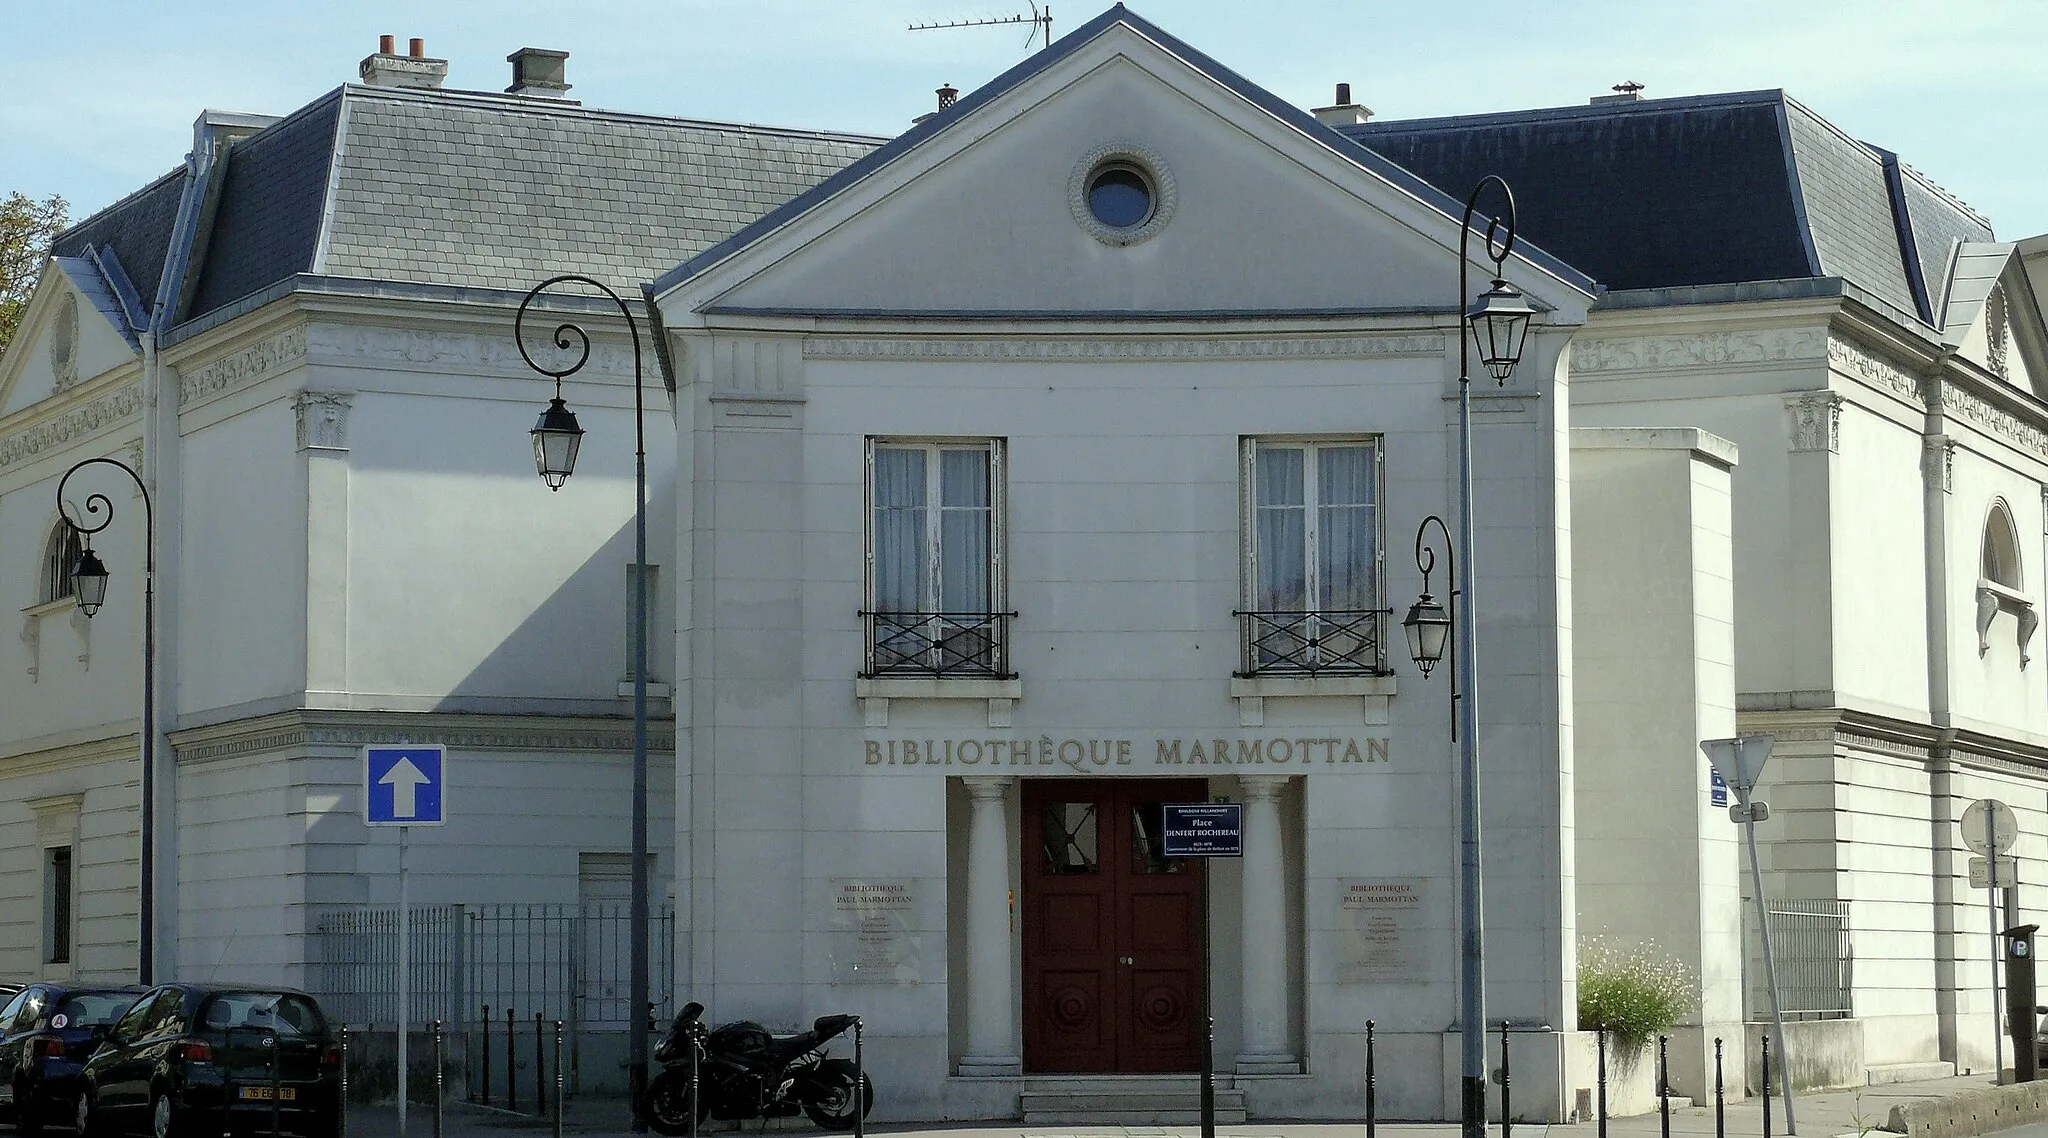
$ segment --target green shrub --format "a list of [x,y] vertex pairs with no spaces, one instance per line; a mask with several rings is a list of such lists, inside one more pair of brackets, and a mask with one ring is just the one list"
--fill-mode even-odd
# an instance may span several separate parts
[[1581,942],[1578,960],[1578,1017],[1580,1030],[1606,1029],[1630,1052],[1678,1023],[1696,1006],[1697,984],[1686,967],[1649,943],[1623,948],[1597,937],[1590,937]]

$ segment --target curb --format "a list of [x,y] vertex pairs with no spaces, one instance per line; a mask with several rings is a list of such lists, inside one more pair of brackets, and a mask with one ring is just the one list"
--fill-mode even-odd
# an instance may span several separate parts
[[1894,1106],[1884,1129],[1913,1138],[1966,1138],[2048,1120],[2048,1080],[2014,1085],[1973,1089],[1934,1099]]

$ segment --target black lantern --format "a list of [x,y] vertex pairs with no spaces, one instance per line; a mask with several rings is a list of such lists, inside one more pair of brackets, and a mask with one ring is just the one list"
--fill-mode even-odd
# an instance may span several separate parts
[[531,434],[538,473],[551,490],[558,490],[573,471],[584,430],[559,395],[540,414]]
[[89,546],[82,550],[78,561],[72,572],[72,580],[75,600],[81,611],[90,619],[104,602],[108,585],[109,573],[94,551]]
[[1519,362],[1531,319],[1535,311],[1520,290],[1503,279],[1496,278],[1491,289],[1476,298],[1465,315],[1474,342],[1488,371],[1503,386]]
[[1447,610],[1425,591],[1411,607],[1402,623],[1407,637],[1411,658],[1426,678],[1436,665],[1443,658],[1452,622]]

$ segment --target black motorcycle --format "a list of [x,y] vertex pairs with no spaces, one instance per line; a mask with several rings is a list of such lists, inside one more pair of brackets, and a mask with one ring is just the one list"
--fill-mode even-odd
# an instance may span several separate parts
[[[819,1016],[811,1030],[788,1036],[774,1036],[758,1023],[740,1020],[709,1031],[701,1020],[703,1005],[693,1002],[683,1007],[654,1053],[665,1070],[648,1085],[644,1105],[649,1124],[659,1135],[688,1135],[693,1111],[698,1121],[790,1117],[801,1111],[824,1130],[847,1131],[871,1110],[874,1098],[873,1084],[850,1061],[825,1057],[825,1045],[855,1024],[854,1015]],[[696,1055],[696,1095],[692,1089],[692,1052]]]

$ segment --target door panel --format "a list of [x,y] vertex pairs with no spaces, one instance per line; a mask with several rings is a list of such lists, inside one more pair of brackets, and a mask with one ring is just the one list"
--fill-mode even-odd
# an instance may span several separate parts
[[1026,1070],[1037,1072],[1139,1072],[1190,1071],[1198,1068],[1203,1034],[1200,987],[1203,946],[1201,923],[1203,867],[1199,861],[1168,861],[1158,853],[1161,802],[1203,801],[1208,794],[1204,780],[1026,780],[1023,791],[1024,1034]]

